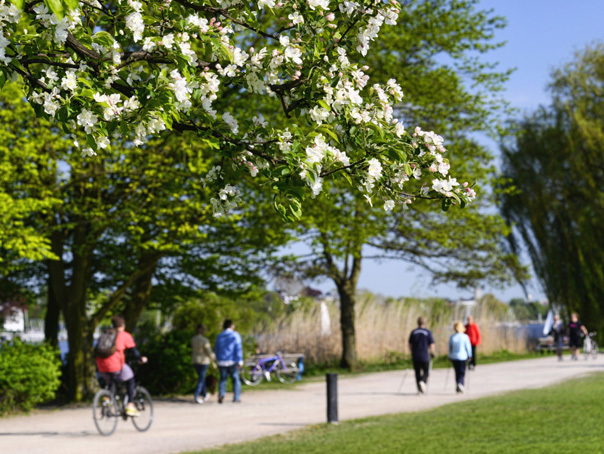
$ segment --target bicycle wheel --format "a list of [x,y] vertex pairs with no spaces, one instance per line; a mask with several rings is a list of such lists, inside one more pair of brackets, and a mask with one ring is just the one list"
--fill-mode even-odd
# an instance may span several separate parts
[[95,394],[93,402],[93,416],[96,427],[100,434],[104,436],[109,436],[115,431],[120,413],[117,402],[112,394],[109,390],[102,389]]
[[131,417],[132,422],[137,430],[143,432],[149,429],[153,421],[153,405],[151,397],[148,391],[143,386],[137,386],[135,392],[134,404],[139,414],[135,417]]
[[261,383],[264,378],[262,367],[258,364],[253,364],[249,365],[246,365],[241,369],[240,374],[241,379],[244,384],[251,386],[255,386]]
[[294,362],[288,363],[279,363],[275,369],[278,380],[283,383],[293,383],[296,381],[299,374],[299,369],[298,365]]

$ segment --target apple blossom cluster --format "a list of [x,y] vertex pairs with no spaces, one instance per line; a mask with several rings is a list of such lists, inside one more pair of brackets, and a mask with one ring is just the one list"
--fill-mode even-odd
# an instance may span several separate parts
[[[351,180],[368,201],[381,200],[387,212],[398,204],[405,208],[417,197],[448,199],[463,206],[477,195],[466,183],[463,191],[452,176],[441,136],[417,128],[411,135],[393,114],[404,93],[394,78],[383,84],[369,84],[368,67],[350,62],[368,54],[382,27],[396,24],[400,6],[396,0],[260,0],[248,4],[235,0],[169,0],[154,2],[122,0],[104,4],[98,1],[49,0],[27,3],[22,0],[0,0],[0,82],[18,78],[30,87],[28,98],[38,114],[58,121],[84,156],[93,156],[123,138],[140,147],[165,130],[189,135],[222,164],[210,169],[204,183],[217,187],[211,203],[217,216],[224,215],[242,200],[236,184],[243,178],[267,178],[275,189],[289,194],[283,211],[297,218],[301,191],[289,190],[302,187],[311,198],[321,194],[326,178]],[[268,98],[278,101],[282,109],[266,119],[253,110]],[[244,100],[249,107],[240,112],[221,99],[227,94]],[[243,47],[245,43],[254,42],[254,47]]]

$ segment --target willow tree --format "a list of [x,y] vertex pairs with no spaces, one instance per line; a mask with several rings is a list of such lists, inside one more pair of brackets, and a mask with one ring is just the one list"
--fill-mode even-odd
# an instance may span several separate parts
[[604,328],[604,272],[601,265],[604,259],[604,194],[602,190],[604,183],[604,51],[604,45],[598,44],[575,54],[574,60],[554,71],[549,88],[552,98],[551,106],[542,107],[516,124],[516,138],[503,145],[503,164],[502,173],[506,183],[501,199],[501,211],[505,218],[515,225],[515,235],[509,237],[513,250],[526,249],[543,289],[552,303],[580,313],[583,320],[590,326]]

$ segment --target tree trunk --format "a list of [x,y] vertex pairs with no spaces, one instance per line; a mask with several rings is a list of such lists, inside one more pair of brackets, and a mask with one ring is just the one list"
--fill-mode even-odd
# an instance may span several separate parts
[[[126,331],[133,332],[142,313],[147,307],[152,286],[152,279],[155,268],[154,266],[152,269],[146,272],[136,280],[132,296],[126,305],[123,315],[126,323]],[[158,262],[156,258],[154,262]]]
[[79,224],[74,231],[73,264],[70,282],[62,311],[67,328],[69,345],[67,381],[69,399],[73,401],[80,401],[92,395],[94,371],[94,362],[92,358],[92,334],[95,327],[90,327],[86,312],[86,293],[89,286],[92,248],[87,238],[88,233],[85,225]]
[[49,276],[48,281],[48,296],[44,327],[45,339],[48,343],[54,347],[58,347],[58,328],[60,312],[59,306],[53,286],[52,281]]
[[352,370],[357,369],[358,365],[356,347],[355,318],[355,290],[350,280],[346,280],[345,282],[337,286],[340,300],[340,320],[342,340],[342,354],[340,366]]

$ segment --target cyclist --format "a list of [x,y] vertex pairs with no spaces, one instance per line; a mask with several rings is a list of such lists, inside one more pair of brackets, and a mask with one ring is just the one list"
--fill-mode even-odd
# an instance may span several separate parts
[[128,404],[126,410],[127,416],[138,416],[138,412],[134,406],[135,388],[134,374],[131,368],[125,361],[125,350],[129,349],[141,364],[147,362],[147,357],[141,355],[136,346],[131,334],[125,331],[125,321],[123,316],[119,315],[115,315],[112,319],[112,324],[117,333],[115,340],[115,352],[106,358],[96,357],[96,363],[101,376],[105,382],[109,384],[113,380],[125,383],[127,387],[128,399]]
[[579,321],[577,313],[573,312],[571,315],[571,320],[569,324],[568,330],[569,334],[569,344],[572,356],[570,357],[574,360],[578,360],[578,350],[581,345],[581,331],[586,337],[588,334],[588,332],[584,325]]

